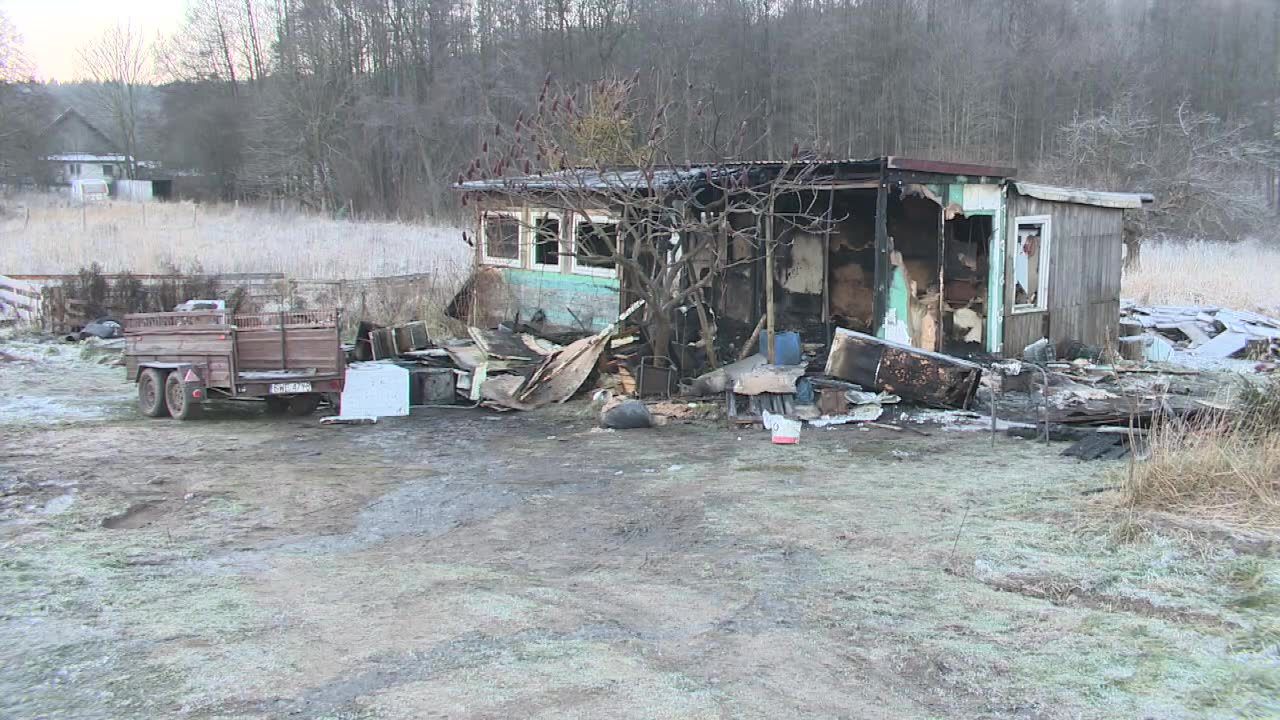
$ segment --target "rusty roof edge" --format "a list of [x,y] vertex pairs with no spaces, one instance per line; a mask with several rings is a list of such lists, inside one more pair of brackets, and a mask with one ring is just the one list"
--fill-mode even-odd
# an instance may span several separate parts
[[917,159],[895,156],[885,156],[887,169],[914,171],[963,176],[997,177],[1006,178],[1016,175],[1016,168],[984,165],[968,163]]
[[1144,203],[1154,202],[1154,196],[1149,193],[1130,193],[1088,190],[1080,188],[1061,187],[1014,180],[1013,185],[1018,193],[1041,200],[1072,203],[1119,209],[1140,209]]

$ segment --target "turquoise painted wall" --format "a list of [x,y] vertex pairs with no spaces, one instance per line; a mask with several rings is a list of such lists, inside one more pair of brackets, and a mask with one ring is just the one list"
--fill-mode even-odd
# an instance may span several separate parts
[[549,323],[571,328],[580,328],[579,321],[590,329],[599,330],[615,320],[619,313],[619,279],[550,271],[504,268],[502,272],[510,295],[509,316],[514,317],[517,310],[521,319],[527,321],[541,309]]

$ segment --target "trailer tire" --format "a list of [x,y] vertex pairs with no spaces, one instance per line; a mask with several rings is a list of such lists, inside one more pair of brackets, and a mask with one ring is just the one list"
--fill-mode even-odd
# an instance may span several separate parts
[[289,414],[296,417],[301,417],[311,415],[318,407],[320,403],[320,396],[313,393],[311,394],[296,395],[289,398],[287,408]]
[[176,373],[171,373],[165,383],[165,403],[170,415],[176,419],[184,421],[199,418],[202,414],[201,400],[193,397],[190,389],[188,389]]
[[161,369],[153,368],[144,368],[138,376],[138,404],[140,412],[145,416],[155,418],[168,416],[169,412],[166,403],[165,383],[167,373]]

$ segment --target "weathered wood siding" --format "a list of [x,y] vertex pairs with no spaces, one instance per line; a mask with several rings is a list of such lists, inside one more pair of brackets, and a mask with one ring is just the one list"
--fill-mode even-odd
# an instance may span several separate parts
[[[1123,210],[1075,204],[1044,201],[1020,195],[1010,190],[1007,207],[1005,269],[1005,307],[1003,350],[1006,356],[1019,356],[1023,347],[1044,336],[1060,347],[1073,340],[1097,347],[1115,347],[1117,337],[1122,257]],[[1013,269],[1017,216],[1049,215],[1052,219],[1049,262],[1047,310],[1013,314],[1014,296]]]

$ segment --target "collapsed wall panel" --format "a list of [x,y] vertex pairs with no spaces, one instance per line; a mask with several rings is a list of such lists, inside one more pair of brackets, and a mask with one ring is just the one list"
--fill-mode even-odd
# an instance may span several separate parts
[[978,364],[908,346],[839,327],[835,333],[825,371],[827,375],[880,391],[896,394],[905,399],[948,408],[966,408],[976,391],[982,370]]

